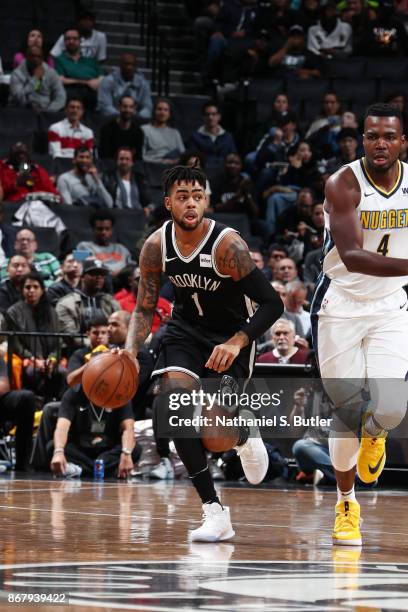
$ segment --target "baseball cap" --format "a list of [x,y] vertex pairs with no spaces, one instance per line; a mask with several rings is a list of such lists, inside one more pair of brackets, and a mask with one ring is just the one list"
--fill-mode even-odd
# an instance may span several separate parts
[[302,26],[298,24],[294,24],[296,25],[292,25],[289,29],[289,34],[292,35],[302,35],[304,34],[304,30]]
[[108,268],[105,267],[101,261],[93,259],[86,259],[83,263],[83,274],[89,273],[93,271],[103,272],[106,276],[109,272]]

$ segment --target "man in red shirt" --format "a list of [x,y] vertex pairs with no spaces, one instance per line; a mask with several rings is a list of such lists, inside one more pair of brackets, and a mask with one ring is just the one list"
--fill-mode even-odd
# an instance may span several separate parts
[[8,158],[0,161],[0,200],[16,202],[23,199],[28,194],[39,192],[47,192],[55,195],[59,195],[47,172],[40,166],[32,162],[30,158],[27,145],[21,142],[18,142],[11,147]]
[[304,348],[299,348],[294,345],[296,340],[294,324],[290,321],[285,319],[278,319],[271,328],[274,347],[273,350],[263,354],[257,359],[258,362],[263,363],[305,364],[309,355],[309,351]]
[[[123,289],[116,293],[114,297],[119,303],[122,310],[132,313],[136,305],[136,300],[140,275],[140,270],[137,266],[129,278],[130,282],[130,290]],[[159,297],[153,319],[151,331],[152,333],[156,333],[160,326],[165,324],[171,315],[171,310],[172,306],[170,302],[164,298]]]

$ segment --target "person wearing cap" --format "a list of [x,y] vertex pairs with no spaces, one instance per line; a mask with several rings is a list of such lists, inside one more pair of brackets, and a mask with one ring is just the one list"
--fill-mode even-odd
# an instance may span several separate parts
[[268,67],[273,70],[273,76],[292,76],[304,79],[321,76],[319,60],[307,50],[304,30],[302,26],[295,24],[290,27],[289,31],[289,35],[285,43],[280,47],[276,49],[271,48],[268,63]]
[[[81,279],[77,288],[57,301],[56,310],[60,323],[60,331],[65,333],[74,334],[83,333],[85,320],[102,311],[107,318],[113,312],[119,309],[119,305],[110,294],[104,291],[105,279],[109,273],[109,269],[103,265],[101,261],[93,259],[88,259],[83,262],[83,269]],[[68,344],[72,348],[82,344],[81,338],[73,338]]]
[[309,51],[317,56],[328,59],[346,57],[352,54],[352,29],[350,24],[343,22],[337,15],[337,10],[336,3],[331,0],[321,8],[321,15],[320,19],[316,25],[310,27],[308,32],[307,47]]
[[[77,25],[80,36],[80,51],[82,57],[92,58],[101,63],[105,61],[107,57],[107,38],[105,33],[95,29],[95,24],[96,18],[95,14],[87,10],[83,10],[79,16]],[[51,55],[56,58],[60,56],[65,50],[64,36],[62,33],[51,50]]]
[[132,258],[128,249],[120,243],[112,241],[113,229],[115,218],[110,212],[101,210],[94,213],[90,216],[89,222],[91,226],[93,234],[93,241],[82,241],[77,246],[78,250],[88,251],[93,258],[102,262],[109,270],[112,276],[116,276],[124,267],[130,263]]

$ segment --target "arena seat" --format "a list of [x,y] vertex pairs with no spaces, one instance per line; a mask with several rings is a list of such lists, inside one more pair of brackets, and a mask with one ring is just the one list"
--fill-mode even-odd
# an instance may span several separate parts
[[146,223],[146,218],[143,210],[133,210],[113,209],[109,209],[115,218],[114,232],[116,236],[116,240],[125,246],[133,253],[135,250],[136,244],[143,233]]
[[[285,90],[285,84],[283,79],[276,79],[270,78],[268,79],[254,79],[250,85],[250,96],[256,99],[257,103],[257,120],[261,122],[267,120],[271,112],[274,97],[279,93],[283,93]],[[295,102],[291,99],[291,103]]]
[[328,79],[312,79],[308,80],[296,79],[288,79],[287,84],[287,91],[289,99],[312,100],[317,100],[321,101],[322,97],[330,90],[330,84]]
[[361,79],[357,81],[344,79],[333,79],[333,90],[342,102],[352,103],[356,101],[362,104],[369,104],[374,102],[377,96],[377,82],[373,79]]
[[326,60],[323,64],[323,69],[322,71],[325,76],[329,78],[336,78],[359,79],[363,77],[367,62],[367,58],[363,57],[354,57],[351,59],[336,59]]
[[230,213],[213,213],[207,216],[219,222],[231,227],[239,232],[242,237],[246,240],[252,238],[251,234],[249,220],[246,214]]
[[367,63],[365,76],[368,78],[383,79],[394,81],[400,80],[404,82],[408,75],[408,60],[405,58],[376,58]]
[[379,86],[378,99],[384,101],[388,96],[402,93],[407,101],[408,97],[408,84],[406,80],[397,80],[397,81],[386,79],[381,79],[379,82]]

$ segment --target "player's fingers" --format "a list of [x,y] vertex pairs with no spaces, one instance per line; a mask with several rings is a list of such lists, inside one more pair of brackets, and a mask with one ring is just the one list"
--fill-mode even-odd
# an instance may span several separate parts
[[210,356],[205,365],[205,367],[213,369],[214,358],[216,354],[217,348],[215,346]]
[[225,356],[225,358],[221,361],[220,366],[218,372],[221,373],[227,370],[228,370],[231,365],[233,360],[233,356],[229,354]]
[[218,370],[222,361],[224,356],[224,352],[221,350],[217,350],[215,355],[213,361],[212,369],[218,372]]

